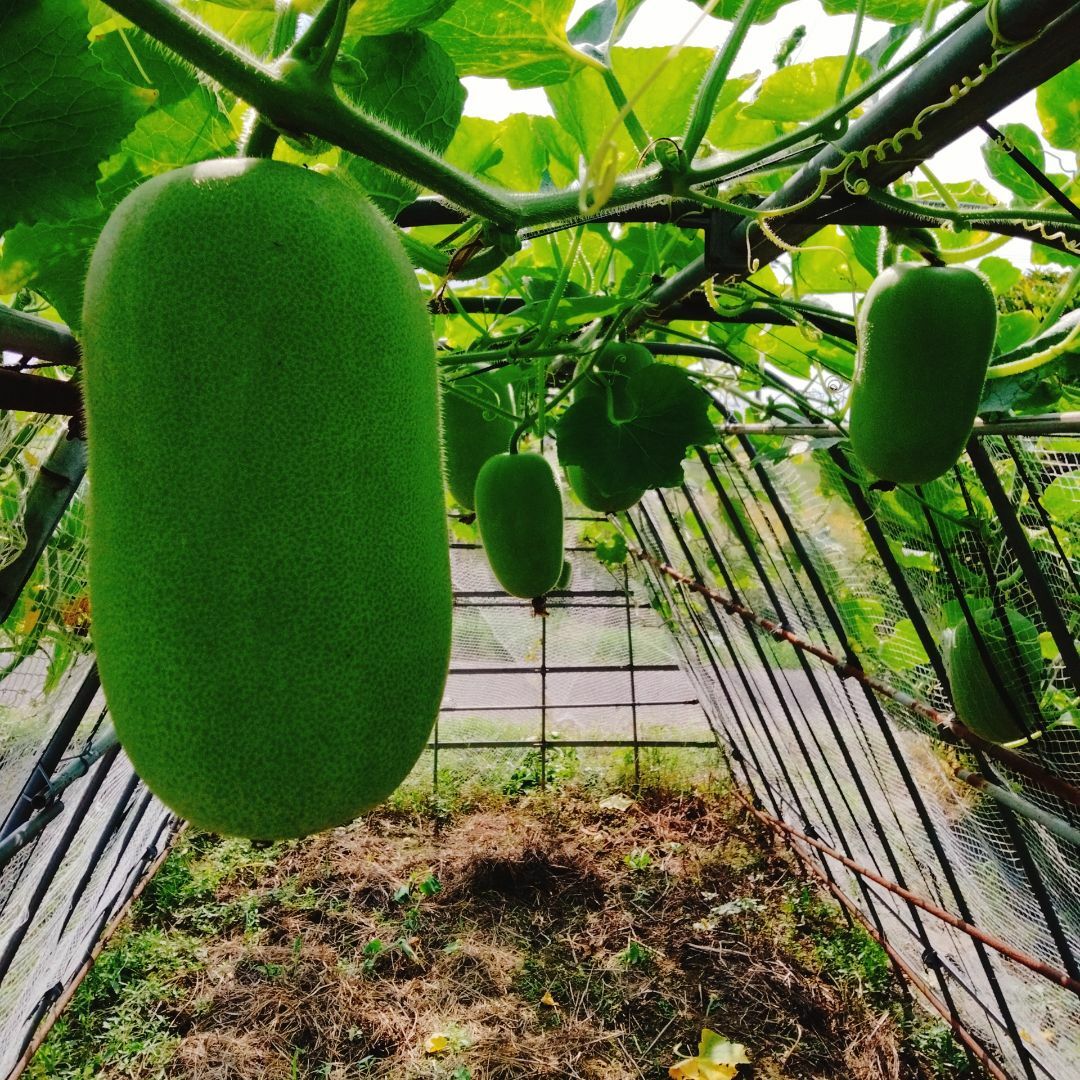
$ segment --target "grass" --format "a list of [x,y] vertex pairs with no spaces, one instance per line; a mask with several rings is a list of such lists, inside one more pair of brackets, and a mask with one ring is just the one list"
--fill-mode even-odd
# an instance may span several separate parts
[[[748,1047],[758,1080],[836,1075],[855,1080],[945,1080],[973,1076],[946,1028],[926,1021],[898,991],[883,952],[804,882],[796,866],[720,784],[666,789],[660,781],[678,763],[660,754],[645,769],[652,780],[626,809],[600,806],[607,793],[583,762],[543,793],[513,794],[488,786],[440,784],[440,801],[405,793],[351,827],[296,842],[262,846],[187,832],[89,975],[30,1067],[33,1080],[181,1077],[208,1080],[392,1077],[398,1080],[661,1079],[707,1026]],[[614,788],[633,778],[632,762],[618,757]]]

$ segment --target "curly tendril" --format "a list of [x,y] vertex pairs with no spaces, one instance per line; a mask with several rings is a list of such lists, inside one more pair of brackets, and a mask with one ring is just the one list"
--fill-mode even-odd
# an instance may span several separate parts
[[[948,99],[925,106],[909,125],[894,134],[864,148],[846,152],[837,164],[821,168],[814,190],[802,200],[790,205],[758,211],[755,222],[767,238],[780,249],[790,253],[798,248],[784,242],[768,224],[768,219],[783,217],[806,209],[822,196],[834,178],[840,177],[844,188],[850,195],[865,196],[871,192],[870,180],[856,172],[868,168],[872,162],[883,163],[893,154],[899,154],[908,140],[920,141],[923,137],[922,125],[932,116],[955,105],[994,74],[1005,57],[1035,41],[1039,35],[1023,41],[1013,41],[1003,35],[1000,25],[1000,0],[990,0],[983,12],[991,34],[992,52],[988,61],[980,63],[977,74],[961,76],[960,81],[950,86]],[[1032,229],[1046,237],[1046,225],[1031,225]],[[748,266],[750,261],[750,247],[748,242]]]

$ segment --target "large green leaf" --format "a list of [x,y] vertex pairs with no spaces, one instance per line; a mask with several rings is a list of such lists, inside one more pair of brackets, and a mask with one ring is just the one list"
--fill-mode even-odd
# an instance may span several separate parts
[[[709,13],[715,18],[726,20],[734,20],[738,15],[746,0],[719,0]],[[778,11],[794,0],[762,0],[754,19],[755,23],[764,23],[772,20]],[[704,8],[710,0],[691,0],[699,7]]]
[[[894,23],[904,23],[921,18],[930,0],[867,0],[865,14],[871,18]],[[822,0],[822,4],[827,14],[848,14],[856,11],[859,0]]]
[[513,87],[542,86],[563,81],[588,61],[570,45],[566,31],[567,20],[573,7],[573,0],[497,0],[458,0],[448,13],[429,27],[429,31],[452,57],[461,75],[506,78]]
[[188,164],[230,153],[234,148],[238,133],[229,116],[220,111],[216,94],[201,84],[193,93],[166,108],[157,109],[141,119],[123,142],[122,148],[143,175],[148,177]]
[[903,619],[897,623],[893,632],[882,644],[879,655],[882,662],[894,671],[907,671],[917,666],[929,663],[929,658],[911,620]]
[[[983,144],[982,155],[991,176],[1026,202],[1036,202],[1044,196],[1042,189],[1010,156],[996,141],[992,139]],[[1027,125],[1020,123],[1001,124],[1000,130],[1016,150],[1020,152],[1041,171],[1045,165],[1045,156],[1040,137]]]
[[456,0],[357,0],[351,5],[346,28],[347,37],[366,35],[382,36],[420,27],[440,17],[453,6]]
[[106,33],[92,41],[91,51],[107,70],[135,87],[156,92],[158,108],[170,106],[195,91],[199,84],[194,70],[176,59],[174,54],[167,52],[148,36],[134,28]]
[[155,97],[152,91],[139,91],[109,71],[87,48],[88,18],[82,0],[4,0],[0,12],[0,232],[18,222],[64,218],[92,212],[96,207],[94,187],[97,163],[108,156]]
[[590,44],[601,47],[617,42],[626,30],[631,20],[645,0],[601,0],[584,12],[568,32],[568,37],[573,45]]
[[1053,146],[1063,150],[1080,151],[1080,61],[1069,67],[1038,87],[1036,94],[1036,106],[1046,139]]
[[[415,30],[383,37],[364,37],[354,44],[346,55],[362,77],[342,88],[343,92],[371,115],[379,118],[436,152],[443,152],[450,143],[460,120],[466,92],[457,77],[453,61],[439,45],[423,32]],[[416,185],[363,158],[342,154],[342,166],[350,179],[358,183],[390,218],[412,201],[418,192]]]
[[525,192],[538,190],[547,178],[559,186],[568,183],[576,174],[576,154],[568,136],[555,120],[549,117],[526,114],[513,114],[503,120],[495,121],[469,116],[464,117],[445,155],[451,163],[482,178],[514,190]]
[[1063,522],[1069,522],[1080,519],[1080,471],[1073,471],[1056,478],[1043,492],[1040,501],[1049,514],[1057,520]]
[[[804,121],[815,119],[835,105],[840,78],[846,62],[845,56],[831,56],[785,67],[765,79],[755,99],[744,111],[746,116],[783,122]],[[847,84],[848,93],[858,87],[870,73],[870,63],[862,58],[857,58]]]
[[47,299],[65,323],[77,330],[80,326],[83,289],[89,259],[98,236],[105,223],[105,214],[100,212],[92,217],[64,222],[42,222],[31,225],[18,225],[6,232],[0,256],[0,294],[9,294],[23,288],[33,289]]
[[709,399],[681,368],[655,362],[633,374],[627,384],[630,412],[626,419],[614,420],[609,416],[607,398],[587,397],[572,404],[556,424],[560,463],[586,468],[598,488],[606,494],[633,488],[670,487],[682,483],[682,461],[688,446],[711,442],[716,435],[708,416]]
[[875,275],[868,270],[864,262],[857,255],[850,239],[837,226],[828,226],[810,238],[793,258],[796,277],[801,291],[811,293],[825,293],[863,291],[870,285]]
[[242,0],[229,4],[199,0],[181,0],[181,6],[188,8],[204,23],[210,28],[251,53],[262,56],[267,52],[271,38],[275,16],[273,3],[258,2],[252,3]]
[[[611,65],[625,93],[632,99],[647,80],[657,76],[640,99],[634,101],[634,111],[651,138],[682,136],[697,88],[713,55],[710,49],[683,48],[675,62],[668,63],[669,47],[651,48],[616,48],[611,50]],[[558,122],[573,136],[583,156],[591,157],[616,118],[617,111],[600,73],[591,69],[582,69],[567,81],[545,88]],[[718,113],[729,106],[755,81],[752,75],[727,80],[716,105]],[[624,126],[620,125],[614,135],[616,145],[625,156],[637,157],[637,151]]]

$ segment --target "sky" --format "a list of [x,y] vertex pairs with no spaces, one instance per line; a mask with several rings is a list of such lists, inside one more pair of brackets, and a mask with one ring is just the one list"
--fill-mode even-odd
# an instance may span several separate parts
[[[773,58],[780,43],[800,24],[806,27],[806,37],[793,55],[791,63],[805,62],[823,56],[846,54],[855,16],[825,16],[817,0],[800,0],[781,9],[771,22],[752,28],[732,68],[733,75],[757,71],[765,75],[774,70]],[[708,17],[701,21],[702,10],[688,0],[645,0],[619,45],[638,47],[674,44],[696,23],[700,23],[687,44],[714,48],[723,43],[732,23]],[[470,77],[463,80],[468,92],[464,113],[496,120],[515,112],[551,114],[543,89],[511,90],[505,81]],[[980,150],[987,136],[977,131],[958,139],[927,162],[941,181],[977,179],[1006,203],[1011,194],[991,179],[985,170]],[[993,117],[992,123],[1023,122],[1040,131],[1033,91]],[[1024,267],[1030,266],[1030,242],[1014,240],[994,253]],[[889,30],[889,24],[866,19],[860,41],[860,52]],[[577,0],[568,25],[573,24],[596,0]],[[944,25],[963,5],[953,3],[939,15],[937,26]]]

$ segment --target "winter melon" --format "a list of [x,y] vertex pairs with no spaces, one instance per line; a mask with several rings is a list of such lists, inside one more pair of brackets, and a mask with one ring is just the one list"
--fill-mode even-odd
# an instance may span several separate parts
[[346,822],[389,795],[417,761],[437,713],[448,668],[452,606],[432,334],[414,272],[386,221],[363,198],[331,178],[281,162],[235,159],[184,167],[149,180],[126,197],[106,224],[90,263],[83,318],[89,461],[90,584],[100,676],[121,742],[145,783],[171,808],[201,828],[256,838],[298,836]]
[[985,277],[967,268],[901,263],[884,270],[870,286],[857,318],[857,358],[850,402],[849,434],[855,455],[870,472],[881,479],[901,483],[926,483],[942,475],[959,459],[973,428],[996,334],[997,313],[993,293]]
[[[444,389],[442,397],[445,470],[447,487],[456,503],[469,510],[475,509],[474,491],[477,474],[482,466],[490,457],[507,450],[516,425],[510,418],[489,412],[461,395]],[[467,376],[454,381],[471,397],[508,411],[512,408],[505,369],[500,371]]]
[[480,470],[475,489],[477,523],[485,552],[492,570],[501,586],[511,595],[529,599],[542,596],[554,587],[560,578],[564,561],[563,538],[564,524],[562,500],[553,471],[545,458],[535,453],[503,453],[489,459]]
[[949,670],[954,706],[958,719],[977,734],[990,741],[1001,743],[1023,738],[1039,727],[1038,697],[1042,679],[1042,657],[1037,628],[1025,616],[1011,609],[1007,609],[1007,624],[991,607],[975,612],[974,619],[1007,699],[994,683],[967,620],[956,628],[949,663]]

